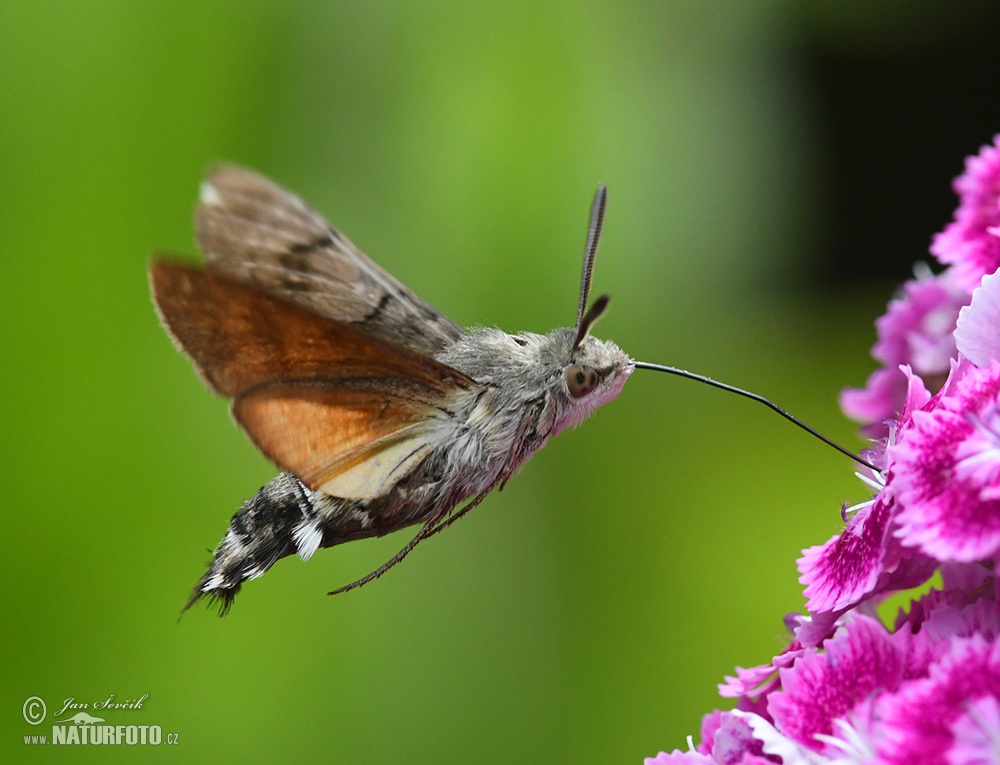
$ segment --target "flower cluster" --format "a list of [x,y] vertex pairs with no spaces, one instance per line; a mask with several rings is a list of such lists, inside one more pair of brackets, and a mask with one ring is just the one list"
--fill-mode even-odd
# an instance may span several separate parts
[[[877,323],[878,337],[872,355],[884,365],[869,378],[866,388],[844,391],[842,406],[876,442],[865,455],[877,469],[862,477],[874,490],[870,501],[843,510],[845,529],[825,543],[805,550],[798,563],[808,614],[787,617],[792,639],[786,650],[761,667],[742,669],[720,686],[720,694],[738,699],[735,711],[716,711],[703,718],[701,744],[645,760],[647,765],[723,763],[729,765],[843,763],[938,763],[956,765],[1000,763],[1000,606],[994,568],[1000,554],[1000,137],[967,162],[964,174],[954,183],[961,202],[953,220],[932,242],[931,253],[944,268],[936,275],[927,267],[903,288]],[[875,607],[885,596],[924,584],[937,571],[941,583],[900,612],[889,628],[879,619]]]

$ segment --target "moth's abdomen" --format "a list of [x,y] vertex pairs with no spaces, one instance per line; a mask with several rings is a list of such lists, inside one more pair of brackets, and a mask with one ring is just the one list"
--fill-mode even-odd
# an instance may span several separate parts
[[228,530],[216,549],[208,570],[199,581],[184,610],[203,597],[216,601],[222,616],[227,612],[244,581],[262,576],[281,558],[294,553],[306,561],[321,547],[330,547],[352,540],[380,536],[424,520],[434,493],[416,489],[401,505],[398,496],[393,503],[384,498],[371,502],[364,500],[338,498],[307,488],[294,474],[282,473],[265,485],[232,516]]
[[229,528],[215,551],[213,560],[208,570],[197,584],[184,610],[205,595],[218,603],[221,616],[227,612],[244,580],[260,577],[279,559],[295,551],[299,543],[307,549],[312,540],[300,533],[296,542],[296,530],[303,527],[303,521],[315,518],[315,513],[306,489],[296,477],[283,472],[260,489],[255,496],[244,502],[240,509],[231,519]]
[[329,547],[343,542],[385,533],[378,522],[369,515],[365,501],[346,500],[311,491],[295,476],[289,473],[282,473],[273,479],[248,500],[232,518],[228,530],[216,549],[208,570],[198,582],[185,610],[205,595],[218,603],[221,616],[226,613],[244,581],[262,576],[277,560],[294,553],[307,561],[319,547]]

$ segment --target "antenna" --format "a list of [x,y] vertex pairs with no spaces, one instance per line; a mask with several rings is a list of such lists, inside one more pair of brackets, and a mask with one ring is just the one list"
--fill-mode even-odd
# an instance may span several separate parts
[[583,265],[583,269],[577,316],[575,327],[579,333],[587,306],[593,273],[594,264],[600,240],[607,199],[607,187],[601,183],[595,193],[591,209]]
[[597,320],[601,318],[606,311],[610,302],[610,298],[606,293],[598,297],[578,322],[577,333],[572,348],[575,351],[587,337],[591,328]]
[[879,469],[875,465],[859,456],[820,433],[763,396],[713,379],[705,376],[674,367],[645,362],[635,361],[635,368],[662,372],[687,378],[733,393],[737,394],[761,403],[821,441],[860,464],[878,473]]

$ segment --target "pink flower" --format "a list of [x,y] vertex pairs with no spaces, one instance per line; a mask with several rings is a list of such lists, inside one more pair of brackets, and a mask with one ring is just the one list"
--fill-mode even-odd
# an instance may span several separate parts
[[883,367],[873,372],[869,377],[864,388],[847,388],[842,391],[840,397],[840,405],[843,412],[849,417],[864,424],[862,432],[871,439],[885,438],[888,428],[887,422],[896,416],[906,385],[897,368]]
[[994,361],[988,369],[969,368],[964,374],[955,374],[954,390],[939,396],[928,405],[932,409],[914,413],[912,425],[902,441],[892,449],[892,471],[897,500],[899,504],[897,536],[904,545],[919,548],[926,554],[941,561],[971,561],[990,557],[1000,549],[1000,414],[997,409],[1000,392],[1000,363]]
[[[762,765],[770,761],[791,765],[916,762],[945,765],[1000,765],[1000,579],[995,575],[1000,556],[1000,138],[967,162],[965,174],[954,183],[962,199],[953,223],[934,240],[933,252],[950,268],[936,277],[927,272],[907,284],[877,323],[878,339],[872,355],[886,366],[872,374],[865,389],[844,391],[841,406],[880,439],[865,455],[874,468],[864,480],[874,489],[871,499],[844,512],[846,527],[824,543],[805,549],[798,563],[808,613],[785,617],[791,636],[787,649],[763,665],[737,671],[719,687],[720,695],[737,698],[737,710],[711,713],[703,719],[701,745],[647,759],[647,765]],[[901,609],[890,629],[878,618],[876,607],[883,597],[921,584],[939,570],[944,589],[931,590]]]
[[780,687],[778,681],[778,670],[783,667],[790,666],[805,650],[798,641],[793,641],[783,652],[774,657],[770,663],[747,669],[736,667],[736,677],[727,676],[724,683],[718,686],[720,696],[740,698],[740,708],[750,711],[756,711],[766,716],[766,698],[770,692]]
[[825,645],[826,653],[806,653],[790,668],[780,670],[782,690],[771,694],[768,707],[776,728],[785,736],[801,745],[821,751],[823,746],[816,736],[832,734],[834,721],[845,716],[874,692],[886,689],[895,690],[903,678],[907,645],[906,632],[892,637],[880,623],[867,617],[859,617],[840,631]]
[[933,240],[931,251],[942,264],[950,264],[957,284],[969,291],[975,288],[985,275],[994,273],[1000,266],[1000,186],[1000,152],[997,147],[1000,140],[999,135],[992,145],[984,146],[978,155],[967,159],[964,173],[955,180],[953,187],[961,199],[953,221]]
[[881,763],[908,765],[915,762],[946,765],[956,762],[954,754],[968,762],[969,751],[982,750],[985,739],[991,758],[971,762],[996,762],[999,730],[991,724],[996,718],[996,705],[1000,695],[1000,643],[988,641],[981,635],[951,640],[945,655],[930,668],[927,677],[904,684],[897,692],[885,696],[879,700],[879,713],[884,732],[879,752]]
[[867,503],[852,516],[843,532],[831,538],[827,543],[806,549],[798,562],[798,567],[801,574],[799,581],[806,586],[804,594],[808,599],[806,607],[809,611],[816,612],[840,610],[857,603],[873,591],[883,568],[892,504],[883,492],[873,502]]
[[755,738],[750,726],[746,720],[730,712],[715,711],[705,716],[702,723],[702,742],[697,751],[684,752],[677,750],[671,753],[661,752],[656,757],[644,759],[644,765],[770,765],[781,762],[781,759],[769,758],[763,754],[763,743]]
[[[820,614],[827,612],[840,613],[880,593],[906,589],[919,585],[932,575],[937,562],[915,550],[904,548],[896,538],[896,504],[892,486],[885,486],[887,469],[883,466],[883,473],[874,480],[857,474],[878,492],[872,499],[853,508],[845,529],[823,544],[805,549],[797,564],[801,575],[799,582],[805,585],[806,607],[813,616],[808,625],[802,624],[796,633],[804,645],[815,645],[828,635],[822,629]],[[932,400],[921,379],[905,366],[899,369],[905,392],[898,420],[890,423],[889,434],[883,448],[869,453],[875,463],[884,466],[899,439],[906,439],[914,413],[928,406]]]
[[959,311],[969,300],[968,293],[955,287],[948,272],[936,277],[925,270],[917,278],[904,285],[900,296],[890,302],[886,313],[876,321],[878,339],[872,350],[872,356],[885,365],[871,375],[864,389],[846,389],[841,395],[841,407],[848,416],[867,424],[865,431],[870,437],[884,437],[888,431],[884,421],[899,417],[907,389],[907,381],[898,368],[907,364],[918,375],[926,379],[942,378],[948,373],[950,361],[957,353],[953,334]]
[[702,744],[698,750],[712,757],[711,762],[729,765],[754,765],[771,761],[763,755],[763,743],[755,738],[747,721],[729,712],[716,711],[705,716],[702,723]]

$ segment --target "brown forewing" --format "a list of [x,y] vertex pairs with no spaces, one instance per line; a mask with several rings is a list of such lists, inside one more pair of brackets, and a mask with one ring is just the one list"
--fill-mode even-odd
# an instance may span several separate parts
[[389,439],[431,416],[440,416],[447,411],[448,392],[477,385],[465,375],[433,359],[340,322],[321,317],[242,284],[191,266],[156,258],[150,268],[153,295],[163,321],[178,344],[191,357],[204,380],[216,392],[235,398],[234,414],[256,444],[273,461],[315,489]]

